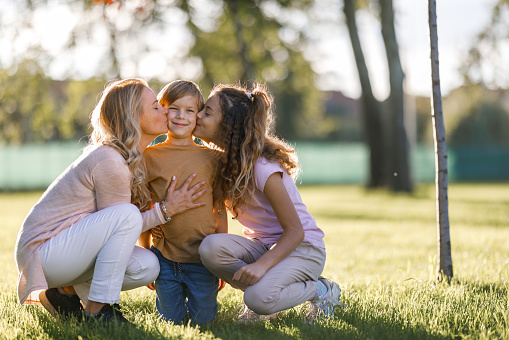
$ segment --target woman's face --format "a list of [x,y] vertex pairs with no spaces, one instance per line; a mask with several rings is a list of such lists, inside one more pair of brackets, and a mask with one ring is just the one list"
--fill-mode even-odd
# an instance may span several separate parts
[[142,138],[155,138],[162,134],[167,133],[168,129],[167,124],[168,120],[167,115],[169,111],[160,105],[154,93],[151,89],[146,87],[143,90],[141,98],[142,110],[140,117],[140,127],[142,135]]
[[222,115],[219,103],[219,99],[217,95],[213,95],[208,98],[205,104],[204,109],[197,114],[197,118],[196,127],[193,133],[194,136],[203,140],[208,143],[213,142],[217,145],[217,131],[222,118]]

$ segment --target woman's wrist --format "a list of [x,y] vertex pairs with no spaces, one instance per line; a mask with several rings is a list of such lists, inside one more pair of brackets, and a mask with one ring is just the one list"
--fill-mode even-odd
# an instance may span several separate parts
[[168,214],[164,202],[165,204],[164,200],[159,203],[159,206],[161,210],[162,215],[166,222],[168,222],[172,219],[171,218]]

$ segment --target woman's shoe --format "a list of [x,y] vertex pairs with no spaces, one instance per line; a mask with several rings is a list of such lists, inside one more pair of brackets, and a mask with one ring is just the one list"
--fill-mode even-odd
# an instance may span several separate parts
[[76,317],[78,321],[81,321],[82,314],[83,308],[80,300],[77,295],[64,294],[59,292],[57,288],[50,288],[41,292],[39,296],[41,303],[48,312],[56,318],[63,317],[67,318],[72,316]]
[[117,321],[117,322],[129,324],[130,322],[122,315],[119,304],[115,304],[111,305],[109,304],[105,304],[98,313],[89,315],[90,314],[83,313],[84,320],[88,322],[89,321],[96,320],[109,321],[107,322],[113,321]]

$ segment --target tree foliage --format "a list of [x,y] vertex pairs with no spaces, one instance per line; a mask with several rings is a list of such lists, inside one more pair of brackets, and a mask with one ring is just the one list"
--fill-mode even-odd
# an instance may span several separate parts
[[104,81],[93,79],[86,81],[56,81],[45,76],[40,66],[36,61],[26,60],[10,70],[4,70],[0,72],[0,132],[0,142],[13,144],[59,140],[74,140],[79,139],[89,134],[89,115],[97,101],[96,97],[104,87]]
[[464,76],[466,84],[479,84],[492,89],[508,88],[509,84],[509,67],[507,61],[509,57],[509,36],[507,33],[509,30],[509,0],[497,0],[492,10],[490,21],[473,42],[460,70]]
[[[65,53],[77,53],[84,44],[97,45],[97,54],[101,56],[95,76],[108,79],[136,76],[140,67],[148,62],[157,65],[158,72],[151,78],[165,82],[180,78],[189,79],[199,82],[206,96],[214,83],[235,83],[239,81],[246,85],[258,81],[268,84],[276,99],[277,114],[276,131],[286,139],[320,138],[330,130],[324,118],[322,93],[314,87],[314,73],[309,63],[302,55],[301,33],[286,22],[290,16],[298,15],[306,21],[306,7],[312,4],[311,0],[290,1],[286,0],[199,1],[177,0],[158,1],[110,0],[68,0],[61,2],[66,4],[78,18],[68,38]],[[38,10],[49,5],[51,1],[40,1],[24,0],[27,15],[33,17]],[[72,77],[79,76],[80,67],[70,63],[67,76]],[[66,136],[73,134],[67,130]]]

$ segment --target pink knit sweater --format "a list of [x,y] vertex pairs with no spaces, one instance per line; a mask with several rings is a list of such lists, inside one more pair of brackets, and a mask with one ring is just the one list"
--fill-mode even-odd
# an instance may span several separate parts
[[[101,145],[87,148],[80,157],[74,162],[51,184],[27,215],[18,234],[15,251],[15,255],[18,268],[18,299],[20,303],[31,303],[27,299],[30,294],[35,291],[48,288],[39,257],[39,250],[44,242],[83,218],[100,210],[110,206],[122,203],[131,203],[131,174],[122,155],[112,147]],[[152,209],[142,213],[143,221],[143,232],[157,225],[164,223],[164,219],[157,204]]]

